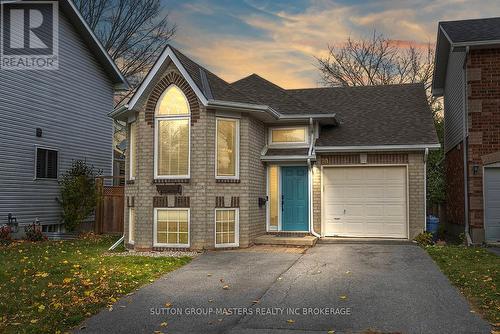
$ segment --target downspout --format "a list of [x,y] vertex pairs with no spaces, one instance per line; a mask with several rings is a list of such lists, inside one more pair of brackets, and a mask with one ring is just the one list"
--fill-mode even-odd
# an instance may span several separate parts
[[427,165],[429,150],[429,148],[425,148],[424,161],[424,207],[424,231],[426,227],[427,211]]
[[469,52],[469,46],[466,47],[464,62],[463,64],[464,80],[464,87],[463,94],[464,102],[463,125],[463,157],[464,179],[464,211],[465,234],[467,245],[468,246],[472,245],[472,240],[470,235],[469,218],[468,188],[468,145],[467,132],[468,134],[467,126],[468,128],[467,120],[468,116],[467,89],[467,73],[466,68],[467,60]]
[[[313,201],[313,182],[314,178],[313,173],[314,170],[310,158],[308,157],[307,162],[309,171],[308,176],[309,174],[309,180],[308,185],[309,189],[308,193],[309,201],[309,229],[311,234],[318,238],[322,237],[314,231],[314,223],[313,218],[314,220]],[[309,122],[310,144],[308,154],[309,157],[312,155],[313,148],[314,142],[314,128],[313,119],[310,117]]]

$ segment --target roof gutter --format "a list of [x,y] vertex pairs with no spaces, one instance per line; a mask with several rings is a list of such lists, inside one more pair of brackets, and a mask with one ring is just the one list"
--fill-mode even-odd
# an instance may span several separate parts
[[130,105],[126,104],[115,109],[106,115],[109,117],[115,119],[119,118],[129,111],[129,106]]
[[438,149],[442,146],[439,144],[417,144],[415,145],[381,145],[359,146],[316,146],[315,149],[316,152],[349,152],[372,151],[419,151],[427,149]]
[[276,155],[274,156],[261,156],[261,161],[268,161],[266,162],[273,161],[309,161],[315,161],[317,156],[313,155]]
[[261,105],[245,103],[233,102],[219,100],[215,100],[211,99],[213,100],[208,100],[207,106],[212,107],[216,107],[222,109],[235,109],[249,111],[254,111],[267,112],[271,114],[274,118],[279,119],[281,114],[272,108],[266,105]]

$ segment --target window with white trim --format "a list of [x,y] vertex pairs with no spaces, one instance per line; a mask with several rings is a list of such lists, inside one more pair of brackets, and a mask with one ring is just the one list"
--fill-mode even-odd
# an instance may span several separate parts
[[284,144],[308,144],[308,130],[306,126],[299,126],[301,127],[271,128],[270,131],[269,140],[269,144],[273,144],[277,145]]
[[154,245],[160,247],[189,247],[190,243],[189,233],[190,215],[190,209],[164,208],[154,208]]
[[130,180],[134,180],[136,175],[136,162],[137,164],[136,155],[137,150],[136,147],[136,143],[137,129],[136,122],[130,123],[129,149],[129,178]]
[[231,208],[232,209],[222,209],[215,209],[215,247],[239,247],[239,210]]
[[135,232],[136,216],[136,212],[135,207],[130,207],[129,210],[129,243],[133,244],[135,239]]
[[155,178],[189,178],[190,174],[190,110],[188,101],[185,95],[177,86],[172,84],[165,91],[160,97],[157,104],[155,114],[155,120],[156,124],[155,129]]
[[240,124],[238,119],[224,118],[216,118],[216,178],[223,179],[239,179],[239,130]]

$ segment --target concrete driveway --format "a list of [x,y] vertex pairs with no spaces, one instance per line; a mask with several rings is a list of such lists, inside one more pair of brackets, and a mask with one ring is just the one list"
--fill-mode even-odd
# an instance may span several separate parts
[[164,277],[116,303],[112,312],[105,310],[86,321],[78,332],[85,333],[151,333],[158,331],[169,333],[326,333],[330,330],[340,333],[361,333],[370,330],[386,333],[468,333],[490,333],[490,326],[471,311],[466,301],[441,272],[426,253],[419,247],[412,245],[338,244],[321,244],[301,254],[289,249],[256,248],[248,250],[210,252],[197,258],[188,265]]

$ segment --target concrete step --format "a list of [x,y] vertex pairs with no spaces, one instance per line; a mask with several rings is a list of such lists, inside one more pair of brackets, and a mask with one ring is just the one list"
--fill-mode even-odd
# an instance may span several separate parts
[[318,238],[313,236],[307,235],[301,237],[285,236],[267,235],[263,235],[258,237],[253,242],[258,245],[274,245],[297,246],[306,246],[311,247],[315,245]]

